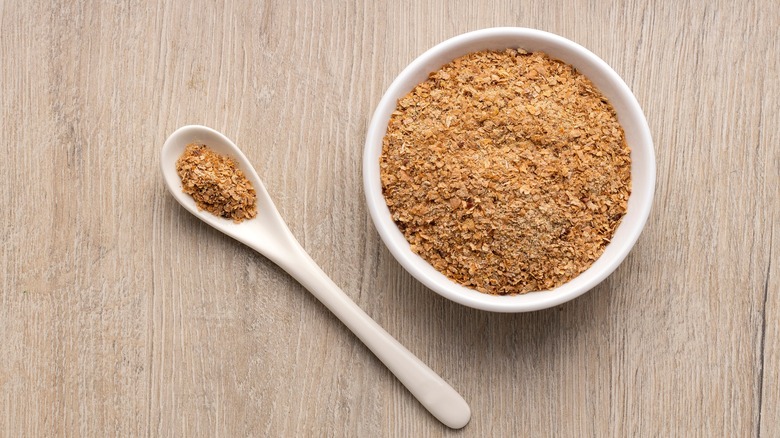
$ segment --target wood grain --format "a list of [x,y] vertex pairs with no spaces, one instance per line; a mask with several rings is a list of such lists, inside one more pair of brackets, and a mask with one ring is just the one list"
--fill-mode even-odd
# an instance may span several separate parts
[[[777,1],[476,1],[384,2],[336,1],[0,2],[0,220],[4,230],[0,255],[0,436],[779,436],[780,416],[780,170],[780,5]],[[435,43],[468,30],[501,25],[535,27],[563,35],[598,53],[627,81],[645,110],[656,144],[658,176],[656,203],[643,236],[622,266],[591,293],[558,308],[528,314],[502,315],[468,309],[439,297],[402,270],[379,240],[363,203],[361,153],[368,120],[386,87],[407,63]],[[176,127],[192,123],[209,125],[235,139],[255,165],[295,235],[336,282],[377,321],[462,392],[473,408],[473,421],[460,432],[440,425],[326,309],[272,263],[203,225],[176,204],[163,187],[157,156],[164,140]]]

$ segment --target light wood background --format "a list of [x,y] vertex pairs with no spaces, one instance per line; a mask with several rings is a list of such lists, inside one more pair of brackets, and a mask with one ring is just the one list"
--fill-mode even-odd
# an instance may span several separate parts
[[[0,0],[0,221],[3,233],[0,254],[0,436],[600,436],[780,436],[780,175],[780,4],[776,1],[429,1],[279,1],[61,2]],[[368,121],[384,90],[407,63],[432,45],[461,32],[500,25],[535,27],[566,36],[599,54],[626,80],[646,112],[656,145],[658,170],[656,202],[643,236],[625,262],[608,280],[584,296],[558,308],[527,314],[492,314],[455,305],[420,285],[395,262],[376,234],[364,204],[360,158]],[[201,223],[176,204],[163,187],[158,156],[164,139],[178,126],[195,123],[215,127],[236,141],[255,165],[292,230],[312,256],[359,305],[463,394],[473,409],[472,423],[459,432],[439,424],[325,308],[272,263]]]

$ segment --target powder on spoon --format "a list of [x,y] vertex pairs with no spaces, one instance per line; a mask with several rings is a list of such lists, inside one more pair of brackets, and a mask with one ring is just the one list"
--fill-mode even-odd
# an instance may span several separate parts
[[231,219],[236,223],[256,217],[257,213],[255,190],[244,174],[237,166],[235,161],[230,157],[218,154],[204,145],[192,143],[188,145],[183,153],[176,163],[176,170],[181,179],[184,193],[193,197],[198,208],[221,217]]

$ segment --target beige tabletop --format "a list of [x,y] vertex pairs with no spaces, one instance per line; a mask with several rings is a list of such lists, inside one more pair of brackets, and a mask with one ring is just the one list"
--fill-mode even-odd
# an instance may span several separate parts
[[[0,273],[0,436],[575,436],[780,436],[780,32],[780,4],[776,1],[443,1],[225,2],[0,2],[0,222],[3,230]],[[655,206],[637,246],[612,276],[584,296],[553,309],[523,314],[497,314],[466,308],[438,296],[403,270],[379,239],[363,199],[361,157],[369,117],[393,78],[416,56],[442,40],[466,31],[495,26],[535,27],[568,37],[598,54],[624,78],[645,111],[654,138],[658,167]],[[185,124],[205,124],[235,139],[255,166],[292,231],[319,264],[363,309],[463,394],[473,410],[472,422],[459,432],[437,422],[385,368],[325,307],[268,260],[196,220],[166,192],[159,169],[160,146],[172,131]]]

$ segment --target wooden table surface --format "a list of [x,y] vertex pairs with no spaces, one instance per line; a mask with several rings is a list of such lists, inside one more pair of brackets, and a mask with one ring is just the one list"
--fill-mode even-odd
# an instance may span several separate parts
[[[236,2],[16,2],[0,0],[0,219],[3,229],[0,269],[0,436],[616,436],[780,436],[780,133],[780,4],[776,1],[558,1]],[[642,237],[620,268],[592,292],[557,308],[526,314],[497,314],[465,308],[429,291],[403,270],[380,241],[363,202],[361,157],[368,121],[383,92],[406,64],[435,43],[465,31],[501,25],[533,27],[554,32],[580,43],[606,60],[630,85],[647,115],[656,146],[658,175],[654,207]],[[205,124],[225,133],[243,147],[296,236],[319,264],[362,308],[463,394],[474,411],[470,425],[455,432],[438,423],[354,336],[313,297],[269,261],[205,225],[181,208],[165,190],[159,168],[160,146],[172,131],[185,124]]]

